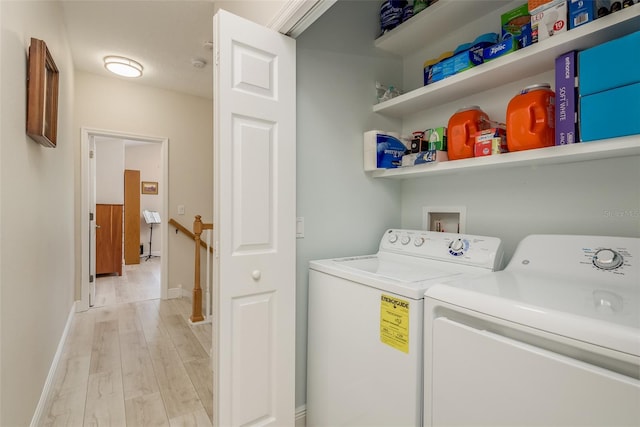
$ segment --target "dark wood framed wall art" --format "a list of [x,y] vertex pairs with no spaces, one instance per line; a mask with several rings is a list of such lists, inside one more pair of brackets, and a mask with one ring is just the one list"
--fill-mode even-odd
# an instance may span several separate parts
[[27,83],[27,109],[26,132],[29,137],[46,147],[56,147],[57,143],[58,92],[59,78],[59,71],[44,41],[35,38],[31,38],[29,53]]

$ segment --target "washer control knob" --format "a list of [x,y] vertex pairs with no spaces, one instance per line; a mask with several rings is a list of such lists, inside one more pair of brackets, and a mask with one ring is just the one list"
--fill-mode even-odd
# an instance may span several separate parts
[[450,244],[450,249],[455,252],[459,252],[463,249],[464,245],[463,241],[461,239],[457,239]]
[[412,239],[408,236],[403,236],[401,240],[402,245],[407,245],[411,240]]
[[422,237],[417,237],[414,241],[414,245],[417,247],[419,247],[423,245],[425,241],[426,240]]
[[394,233],[395,234],[390,234],[388,238],[388,241],[393,244],[394,243],[396,243],[398,239],[398,235]]
[[617,252],[613,250],[609,249],[599,249],[595,254],[593,258],[593,264],[597,267],[604,270],[612,270],[617,268],[621,266],[623,262],[623,257]]

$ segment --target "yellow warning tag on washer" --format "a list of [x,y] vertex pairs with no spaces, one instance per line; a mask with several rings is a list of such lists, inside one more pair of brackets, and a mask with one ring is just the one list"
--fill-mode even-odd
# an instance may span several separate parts
[[381,294],[380,319],[380,338],[382,342],[407,354],[409,350],[409,302],[394,296]]

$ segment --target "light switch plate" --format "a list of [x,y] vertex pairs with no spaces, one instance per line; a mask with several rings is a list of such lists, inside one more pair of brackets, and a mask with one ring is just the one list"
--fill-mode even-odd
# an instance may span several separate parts
[[304,217],[297,217],[296,220],[296,238],[304,238]]

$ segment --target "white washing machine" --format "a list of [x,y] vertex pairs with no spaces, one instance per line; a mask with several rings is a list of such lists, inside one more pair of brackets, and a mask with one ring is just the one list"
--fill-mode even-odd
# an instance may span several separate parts
[[455,278],[472,277],[489,273],[501,265],[503,252],[500,240],[496,238],[436,232],[391,229],[384,233],[377,254],[345,258],[311,261],[309,275],[308,339],[306,423],[308,427],[371,426],[422,426],[423,300],[424,291],[432,284]]
[[428,288],[425,300],[425,351],[424,355],[425,399],[424,426],[640,426],[640,239],[592,236],[532,235],[522,240],[505,270],[474,279],[463,279]]

